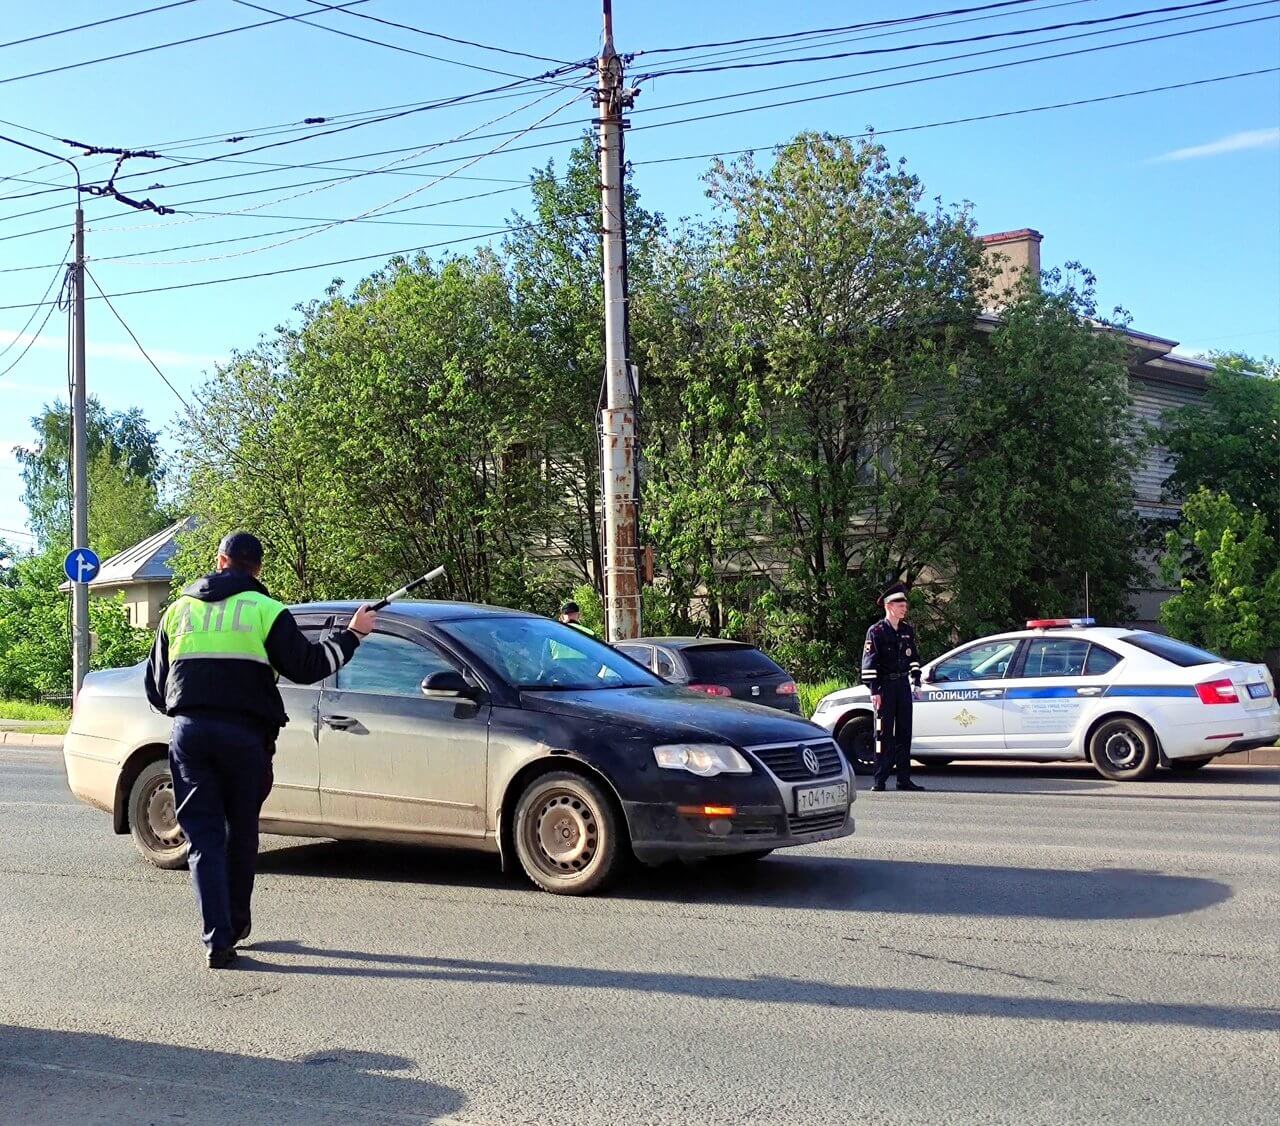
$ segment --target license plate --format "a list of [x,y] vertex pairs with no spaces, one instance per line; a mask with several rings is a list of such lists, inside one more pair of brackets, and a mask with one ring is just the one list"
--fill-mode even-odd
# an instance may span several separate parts
[[848,782],[841,781],[837,783],[799,788],[795,789],[796,815],[801,816],[818,813],[834,809],[848,807]]
[[1264,698],[1270,696],[1270,689],[1266,683],[1249,683],[1247,686],[1249,696],[1254,699]]

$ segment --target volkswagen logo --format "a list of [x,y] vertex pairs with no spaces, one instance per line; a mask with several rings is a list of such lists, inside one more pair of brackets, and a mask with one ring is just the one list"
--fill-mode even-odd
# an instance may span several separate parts
[[802,757],[804,764],[811,774],[817,775],[821,769],[820,762],[817,754],[812,747],[806,746],[803,750]]

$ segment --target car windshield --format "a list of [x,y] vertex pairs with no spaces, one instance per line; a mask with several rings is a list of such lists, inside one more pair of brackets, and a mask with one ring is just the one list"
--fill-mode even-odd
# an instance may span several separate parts
[[1200,665],[1225,662],[1225,658],[1204,650],[1162,635],[1145,632],[1136,632],[1120,637],[1121,641],[1164,659],[1180,667],[1192,667]]
[[534,617],[479,617],[439,623],[439,628],[475,653],[513,686],[520,689],[591,690],[661,685],[662,681],[627,658],[578,629],[546,619]]
[[710,680],[735,677],[752,678],[786,676],[785,672],[761,651],[751,646],[731,643],[705,644],[686,647],[682,654],[695,680]]

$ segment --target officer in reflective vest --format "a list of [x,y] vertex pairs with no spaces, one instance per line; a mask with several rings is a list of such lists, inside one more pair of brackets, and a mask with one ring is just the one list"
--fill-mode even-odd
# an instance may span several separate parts
[[202,921],[208,966],[221,969],[235,962],[235,946],[248,938],[251,927],[251,900],[256,866],[259,813],[271,786],[271,758],[277,733],[288,721],[276,682],[276,671],[301,685],[320,681],[349,661],[376,623],[376,614],[362,606],[348,626],[320,642],[308,641],[284,605],[272,599],[258,579],[263,561],[262,543],[249,532],[235,532],[222,539],[215,572],[194,583],[168,608],[157,634],[144,677],[151,706],[174,718],[169,749],[177,820],[189,843],[189,862]]
[[898,790],[924,790],[911,777],[910,753],[912,733],[913,687],[919,688],[921,675],[919,650],[913,628],[905,619],[908,605],[907,588],[904,583],[894,583],[886,589],[879,600],[885,611],[885,617],[871,626],[866,635],[861,664],[861,678],[870,690],[879,728],[879,736],[873,790],[883,792],[890,772],[895,770]]

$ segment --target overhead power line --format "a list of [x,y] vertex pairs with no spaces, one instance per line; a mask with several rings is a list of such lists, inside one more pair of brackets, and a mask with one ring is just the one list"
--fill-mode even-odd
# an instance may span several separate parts
[[174,2],[77,25],[57,30],[6,42],[0,44],[0,49],[39,41],[87,29],[101,26],[175,8],[183,7],[195,2],[195,0],[176,0]]
[[10,342],[0,350],[0,358],[8,353],[24,336],[38,314],[38,309],[48,302],[49,295],[60,279],[64,279],[68,259],[64,256],[63,260],[55,266],[53,276],[40,299],[40,303],[32,308],[32,312],[22,327],[14,335]]

